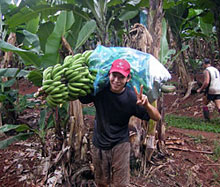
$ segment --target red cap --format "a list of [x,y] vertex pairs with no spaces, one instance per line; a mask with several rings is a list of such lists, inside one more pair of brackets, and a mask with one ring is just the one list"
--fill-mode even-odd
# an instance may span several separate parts
[[122,59],[118,59],[116,60],[112,63],[112,65],[110,71],[110,73],[115,72],[121,73],[123,76],[127,77],[130,73],[130,65],[126,60]]

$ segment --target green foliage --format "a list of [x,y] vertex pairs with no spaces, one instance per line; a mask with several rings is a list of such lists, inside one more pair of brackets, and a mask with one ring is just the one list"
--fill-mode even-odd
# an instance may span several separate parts
[[46,143],[45,142],[45,137],[48,129],[54,126],[53,119],[52,120],[50,116],[49,118],[46,125],[46,119],[48,110],[46,109],[45,109],[40,112],[40,119],[38,123],[38,128],[33,128],[26,124],[21,124],[17,125],[11,124],[6,124],[1,127],[0,128],[0,132],[8,132],[14,129],[17,134],[6,139],[2,141],[0,141],[0,149],[3,149],[7,147],[13,143],[18,141],[25,140],[26,140],[35,134],[36,135],[40,138],[42,144]]
[[30,65],[30,64],[32,65],[36,65],[34,66],[39,67],[41,65],[40,62],[40,56],[37,55],[32,52],[33,51],[26,50],[19,48],[16,47],[2,40],[0,40],[0,49],[7,52],[10,51],[16,53],[22,58],[25,63],[25,64]]
[[[3,68],[1,69],[0,70],[0,78],[3,77],[7,77],[8,79],[8,81],[2,81],[2,79],[0,79],[0,102],[2,103],[1,108],[0,108],[3,121],[8,117],[12,118],[14,122],[15,121],[16,121],[15,117],[26,108],[32,106],[32,107],[36,104],[33,102],[28,101],[28,98],[34,97],[32,95],[20,96],[17,89],[12,89],[12,86],[16,84],[17,82],[17,78],[24,77],[27,75],[28,71],[22,70],[17,69],[19,68]],[[9,116],[9,112],[13,112],[17,115],[13,116]]]
[[29,73],[27,77],[29,81],[33,83],[34,85],[39,87],[42,86],[42,81],[43,77],[42,76],[42,72],[41,71],[36,69],[37,70],[33,70],[30,72]]
[[220,118],[212,119],[211,122],[206,122],[203,120],[199,118],[198,119],[194,118],[187,117],[183,116],[167,115],[165,116],[165,120],[168,124],[168,126],[172,126],[174,127],[186,129],[190,129],[204,131],[218,133],[220,133]]
[[64,11],[60,13],[58,17],[53,31],[49,36],[47,39],[47,42],[45,48],[45,55],[42,57],[43,67],[47,67],[51,65],[54,65],[60,62],[60,57],[59,52],[61,40],[61,38],[70,28],[74,22],[74,17],[72,13],[73,12],[68,12]]
[[83,107],[83,114],[86,115],[90,115],[95,116],[96,111],[95,108],[96,107]]
[[215,161],[219,161],[218,160],[220,157],[220,142],[218,141],[214,141],[214,153],[212,157]]
[[193,139],[195,143],[204,143],[206,140],[204,136],[200,135],[196,136],[191,135],[187,135]]
[[202,61],[198,59],[194,59],[190,58],[188,59],[188,63],[190,66],[190,70],[191,68],[193,72],[195,72],[199,70],[202,66],[201,67]]
[[19,134],[8,138],[2,141],[0,141],[0,149],[2,149],[6,148],[13,143],[17,141],[25,140],[27,139],[32,135],[34,134],[32,133],[19,133]]
[[95,30],[96,28],[96,22],[93,20],[86,22],[85,24],[80,31],[78,36],[76,45],[75,50],[77,49],[85,43],[86,41]]
[[176,50],[174,49],[169,49],[168,43],[167,40],[167,25],[165,19],[163,19],[162,22],[162,35],[160,45],[161,43],[160,50],[160,55],[159,53],[160,58],[160,62],[165,65],[170,58],[171,60],[172,54],[173,56],[176,52]]
[[14,109],[15,111],[18,115],[26,109],[29,108],[33,108],[35,107],[37,102],[35,102],[29,99],[33,98],[33,94],[27,94],[25,95],[18,95],[19,99],[18,98],[19,102],[15,105],[14,104]]

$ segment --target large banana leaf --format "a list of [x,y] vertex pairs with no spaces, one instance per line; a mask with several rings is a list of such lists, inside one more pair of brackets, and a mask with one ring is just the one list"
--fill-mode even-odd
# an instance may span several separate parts
[[24,77],[30,72],[26,70],[21,70],[17,68],[1,68],[0,71],[0,78],[1,76],[8,77]]
[[160,58],[160,62],[165,65],[167,62],[167,61],[171,56],[171,55],[175,54],[176,50],[172,49],[169,49],[168,43],[167,40],[167,28],[165,19],[163,19],[162,22],[162,33],[160,49],[160,55],[159,53]]
[[50,36],[48,37],[47,42],[45,48],[45,54],[43,57],[43,64],[41,64],[45,67],[59,63],[60,58],[59,51],[61,44],[61,37],[70,29],[74,22],[74,17],[72,12],[68,12],[64,11],[62,12],[61,12],[57,19],[54,29]]
[[1,127],[0,128],[0,132],[7,132],[11,130],[16,130],[17,132],[21,132],[26,130],[30,130],[30,127],[28,125],[24,124],[17,125],[11,124],[6,124]]
[[40,46],[39,37],[37,35],[30,32],[26,30],[23,30],[23,33],[25,37],[23,41],[23,45],[26,46],[31,46],[29,47],[30,49],[30,50],[38,54],[40,54]]
[[32,8],[26,7],[26,6],[21,9],[20,10],[20,11],[12,16],[7,20],[7,24],[12,28],[13,28],[24,23],[26,23],[31,20],[38,17],[39,15],[40,13],[42,17],[43,18],[48,19],[49,14],[50,15],[54,15],[57,12],[63,10],[67,10],[71,11],[74,9],[74,5],[72,4],[70,4],[56,5],[52,7],[49,5],[42,5],[42,4],[31,9]]
[[138,15],[139,11],[137,10],[133,10],[127,11],[129,10],[126,10],[122,11],[122,12],[119,17],[119,20],[122,21],[126,21],[131,19]]
[[9,51],[17,53],[23,60],[26,66],[27,65],[35,65],[36,67],[40,67],[41,63],[40,61],[40,57],[32,52],[33,51],[28,50],[24,50],[16,47],[2,40],[0,40],[0,49],[3,51]]
[[92,21],[89,21],[84,25],[80,31],[80,33],[79,33],[76,45],[75,50],[77,49],[84,44],[91,34],[95,31],[96,27],[96,22],[94,20],[90,20]]
[[17,132],[21,132],[23,133],[20,133],[14,136],[8,138],[2,141],[0,141],[0,149],[3,149],[7,147],[13,143],[17,141],[29,139],[28,138],[32,135],[34,134],[32,132],[28,133],[23,132],[24,131],[30,130],[30,127],[28,125],[24,124],[16,125],[7,124],[1,127],[0,128],[0,132],[7,132],[11,130],[15,130]]

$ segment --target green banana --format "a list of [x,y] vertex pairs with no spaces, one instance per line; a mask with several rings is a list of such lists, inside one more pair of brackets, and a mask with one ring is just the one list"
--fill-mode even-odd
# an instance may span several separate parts
[[64,64],[69,64],[69,63],[73,58],[73,56],[71,55],[69,55],[65,57],[63,63]]
[[89,90],[91,90],[90,86],[89,86],[85,84],[81,87],[86,90],[86,92]]
[[88,78],[94,81],[96,78],[95,76],[91,75],[91,73],[89,73],[88,76]]
[[91,81],[91,79],[87,78],[82,78],[78,80],[78,82],[83,83],[90,83]]
[[79,75],[79,72],[77,71],[75,72],[74,72],[66,77],[68,81],[72,79],[78,75]]
[[50,93],[55,87],[50,85],[49,86],[45,91],[47,94],[51,94]]
[[63,96],[63,93],[58,93],[56,94],[55,95],[54,93],[53,98],[63,98],[64,94]]
[[75,87],[80,88],[84,86],[86,84],[78,82],[74,82],[69,84],[73,87]]
[[84,96],[92,92],[93,88],[93,83],[96,77],[96,71],[90,71],[88,65],[87,61],[88,61],[90,55],[92,54],[93,50],[87,50],[82,53],[78,53],[74,55],[69,55],[64,58],[63,64],[59,64],[59,63],[54,66],[50,66],[46,68],[43,72],[42,90],[44,90],[47,95],[46,100],[49,106],[55,107],[69,100],[76,100],[80,96]]
[[58,88],[63,89],[67,88],[66,87],[66,85],[62,83],[62,84],[59,85]]
[[42,86],[43,85],[51,85],[54,81],[50,79],[51,80],[43,80]]
[[58,76],[63,75],[61,74],[65,74],[64,73],[68,68],[61,67],[63,68],[54,75],[54,79]]
[[43,85],[42,87],[42,91],[43,89],[44,91],[50,87],[50,85]]
[[72,84],[68,83],[69,94],[71,92],[75,93],[79,93],[81,89],[77,88],[76,88],[70,85]]
[[82,73],[80,74],[79,74],[76,76],[75,76],[67,81],[70,83],[71,81],[71,83],[76,81],[80,79],[82,77]]
[[81,97],[82,96],[86,96],[87,94],[87,92],[85,90],[81,89],[79,93]]
[[63,66],[60,64],[56,64],[53,69],[51,73],[52,74],[52,78],[54,78],[57,72],[59,72],[62,68],[63,70]]
[[82,63],[80,64],[85,63],[85,59],[86,61],[85,57],[81,56],[81,57],[75,60],[74,60],[73,64],[75,64]]
[[87,58],[92,54],[93,50],[87,50],[83,52],[82,55],[83,56],[86,58]]
[[52,80],[56,81],[60,81],[62,77],[63,76],[59,75],[57,76]]
[[52,101],[57,104],[60,104],[64,102],[64,101],[61,97],[61,99],[54,98],[53,96],[49,96],[51,101]]
[[54,103],[48,95],[46,98],[46,101],[50,107],[56,107],[57,105],[55,102]]
[[73,69],[70,69],[66,70],[64,74],[65,76],[66,77],[71,74],[75,72]]
[[51,75],[52,70],[53,69],[49,70],[45,77],[45,80],[49,80],[52,79],[52,73]]
[[74,97],[78,97],[79,95],[79,93],[69,92],[69,96],[70,95]]
[[89,68],[86,67],[84,66],[81,67],[79,67],[74,70],[77,71],[83,71]]
[[80,53],[78,53],[74,55],[72,59],[74,61],[81,57],[83,55]]
[[85,61],[88,66],[89,64],[89,58],[93,51],[94,50],[88,50],[86,51],[81,55],[85,57]]
[[63,83],[60,81],[54,81],[51,85],[56,87],[57,86],[61,85]]
[[50,93],[50,95],[57,94],[57,93],[61,93],[60,90],[60,88],[59,87],[55,87]]
[[69,69],[70,70],[74,70],[80,67],[84,67],[83,66],[82,64],[76,64],[72,65]]
[[86,69],[84,72],[80,73],[81,77],[87,77],[89,73],[88,68],[86,72]]
[[51,71],[53,67],[51,66],[47,67],[43,72],[43,79],[45,80],[47,76],[48,72],[50,72]]

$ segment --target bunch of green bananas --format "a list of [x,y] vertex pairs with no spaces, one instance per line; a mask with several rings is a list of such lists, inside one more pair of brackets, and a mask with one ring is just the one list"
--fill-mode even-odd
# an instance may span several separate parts
[[89,68],[89,57],[93,50],[87,50],[82,53],[78,53],[73,56],[71,55],[65,57],[63,64],[56,64],[55,66],[51,66],[47,68],[43,71],[43,75],[42,90],[47,94],[46,100],[49,106],[55,107],[67,101],[72,101],[77,99],[82,96],[85,96],[93,91],[93,83],[95,79],[95,73],[90,73]]

